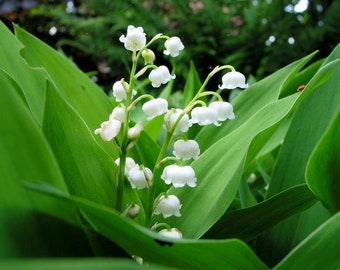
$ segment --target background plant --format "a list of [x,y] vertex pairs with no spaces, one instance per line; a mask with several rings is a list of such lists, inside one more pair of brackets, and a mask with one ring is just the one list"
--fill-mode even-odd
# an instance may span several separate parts
[[[98,84],[104,87],[108,93],[112,83],[120,78],[122,69],[128,74],[129,64],[122,48],[114,42],[129,24],[143,26],[150,36],[160,33],[171,33],[175,36],[180,36],[187,48],[176,62],[178,74],[186,74],[188,66],[180,64],[194,59],[199,75],[203,78],[214,66],[231,63],[248,76],[252,75],[260,79],[293,61],[316,50],[320,50],[317,59],[327,56],[338,42],[340,37],[338,31],[340,4],[336,1],[309,1],[308,9],[300,11],[297,5],[300,1],[208,1],[179,1],[175,0],[149,1],[122,1],[86,0],[84,1],[36,1],[37,5],[30,9],[18,9],[23,1],[2,1],[13,3],[11,13],[2,10],[2,19],[7,18],[14,21],[49,44],[62,51],[76,62],[81,69],[97,80]],[[185,79],[178,76],[178,89],[183,90]],[[213,85],[218,83],[219,77],[211,82]],[[168,58],[163,58],[163,63],[168,64]]]
[[[339,45],[325,60],[312,62],[315,53],[303,57],[251,85],[232,101],[237,118],[224,124],[217,130],[210,126],[191,130],[189,135],[201,145],[201,158],[190,162],[200,182],[195,189],[170,190],[183,202],[181,218],[171,218],[169,222],[182,231],[185,238],[181,240],[170,240],[123,217],[111,208],[115,200],[114,179],[117,172],[115,160],[119,155],[115,147],[92,133],[111,112],[116,102],[105,95],[102,90],[69,60],[16,25],[14,35],[0,23],[0,86],[0,123],[2,128],[0,143],[0,240],[1,268],[16,269],[42,268],[47,269],[81,268],[100,269],[107,267],[138,267],[130,256],[139,256],[156,269],[172,267],[188,269],[209,269],[213,264],[216,269],[300,269],[307,266],[311,269],[334,269],[340,265],[338,253],[340,221],[338,189],[339,133]],[[131,154],[137,162],[150,166],[155,163],[159,149],[158,132],[164,122],[154,119],[152,125],[146,126]],[[201,82],[192,63],[183,88],[183,107],[194,97]],[[174,94],[175,87],[170,84],[159,92],[159,96],[169,100]],[[109,260],[96,259],[103,256],[111,256]],[[128,197],[138,199],[132,191]],[[79,259],[65,260],[66,256]]]

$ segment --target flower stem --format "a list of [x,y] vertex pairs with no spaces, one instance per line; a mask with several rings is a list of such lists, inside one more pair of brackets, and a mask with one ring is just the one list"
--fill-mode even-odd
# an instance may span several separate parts
[[165,153],[171,141],[173,132],[167,132],[166,135],[165,139],[160,151],[154,167],[153,174],[153,179],[152,184],[149,189],[148,192],[148,196],[146,204],[145,215],[146,215],[145,226],[150,228],[151,224],[151,219],[153,211],[154,200],[156,196],[156,193],[159,180],[160,177],[159,172],[160,174],[160,169],[161,167],[157,165],[161,162],[165,155]]
[[117,211],[122,212],[123,197],[124,191],[125,171],[126,161],[128,142],[128,130],[129,126],[130,112],[129,107],[132,102],[132,96],[134,85],[135,79],[135,75],[137,67],[138,56],[134,50],[132,56],[132,67],[129,80],[129,87],[126,94],[125,113],[122,136],[122,140],[120,149],[118,174],[117,189],[116,203],[115,208]]

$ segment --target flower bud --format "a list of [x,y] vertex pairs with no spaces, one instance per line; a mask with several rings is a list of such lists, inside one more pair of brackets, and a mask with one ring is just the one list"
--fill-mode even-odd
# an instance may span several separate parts
[[126,216],[132,219],[136,218],[140,212],[140,206],[134,203],[129,203],[128,205],[122,214],[124,216]]
[[173,154],[179,159],[188,160],[192,158],[197,159],[198,159],[200,153],[200,149],[198,143],[194,140],[177,140],[174,144],[174,149]]
[[174,195],[162,195],[159,199],[156,205],[154,212],[155,215],[162,214],[164,218],[167,218],[174,215],[174,216],[178,217],[181,216],[180,209],[182,205],[180,203],[179,199]]
[[197,178],[195,176],[195,172],[192,167],[188,166],[180,166],[176,164],[175,164],[170,165],[165,167],[161,176],[161,180],[162,178],[167,185],[171,184],[176,188],[180,188],[186,185],[190,187],[195,187],[196,185]]
[[149,78],[153,87],[158,88],[161,84],[165,84],[169,82],[170,80],[175,78],[176,77],[175,75],[171,75],[167,67],[163,65],[162,65],[151,71],[149,75]]
[[112,119],[113,120],[106,121],[102,123],[100,128],[96,129],[94,132],[95,134],[99,134],[104,141],[109,141],[111,140],[118,135],[119,131],[120,131],[121,123],[120,121]]
[[[127,93],[126,93],[129,87],[129,84],[122,80],[121,81],[117,81],[113,84],[112,88],[113,92],[113,94],[117,102],[119,102],[126,99]],[[133,96],[137,94],[136,90],[133,90],[132,95]]]
[[159,235],[160,234],[167,237],[177,239],[182,239],[182,233],[176,228],[173,228],[169,229],[163,229],[159,231]]
[[147,115],[147,120],[150,120],[155,117],[163,114],[167,112],[168,110],[168,101],[162,98],[157,98],[152,100],[151,100],[144,103],[142,107],[143,112]]
[[133,25],[129,25],[127,29],[127,36],[121,35],[119,39],[123,44],[124,42],[124,46],[127,50],[134,51],[138,51],[142,49],[146,44],[146,34],[144,33],[144,29],[141,27],[134,27]]
[[110,120],[117,120],[121,122],[122,123],[124,122],[125,118],[125,112],[124,108],[120,107],[115,107],[109,117]]
[[151,64],[152,65],[155,60],[155,57],[156,59],[154,52],[152,50],[145,48],[142,52],[142,56],[145,62],[145,65]]
[[221,125],[220,124],[218,121],[218,113],[214,109],[207,107],[195,107],[191,112],[191,118],[190,122],[193,124],[197,123],[198,124],[202,126],[213,124],[217,126]]
[[222,89],[226,89],[243,88],[247,88],[248,86],[249,85],[245,83],[245,76],[241,73],[236,71],[232,71],[227,73],[222,77],[222,85],[219,85],[219,88]]
[[209,104],[209,107],[213,109],[217,112],[219,122],[220,121],[226,121],[224,120],[229,119],[231,120],[235,119],[235,116],[233,112],[233,107],[230,103],[226,102],[218,101],[216,101]]
[[133,140],[137,139],[140,135],[140,134],[143,129],[143,124],[141,123],[137,123],[136,125],[128,130],[128,138],[132,140]]
[[184,49],[184,46],[180,39],[180,38],[176,37],[172,37],[166,40],[164,45],[165,45],[166,50],[165,50],[162,52],[166,55],[170,55],[173,57],[175,57],[179,55],[179,51],[180,51]]

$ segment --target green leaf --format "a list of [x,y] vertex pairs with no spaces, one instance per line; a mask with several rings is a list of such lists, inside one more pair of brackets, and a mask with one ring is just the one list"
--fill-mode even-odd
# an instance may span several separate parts
[[211,229],[204,235],[204,238],[238,238],[244,241],[248,241],[251,240],[259,234],[286,218],[303,210],[307,209],[316,203],[317,199],[305,184],[303,184],[286,190],[254,206],[248,208],[226,212],[219,221],[215,223]]
[[185,85],[183,91],[183,102],[182,104],[183,108],[191,101],[196,94],[199,89],[201,85],[201,82],[199,76],[195,67],[194,63],[191,60],[190,64],[190,68],[187,76]]
[[32,184],[28,186],[35,190],[60,199],[70,201],[78,207],[83,214],[85,219],[91,224],[95,231],[103,235],[120,246],[132,255],[140,256],[146,261],[148,261],[171,267],[178,267],[182,269],[208,269],[212,266],[216,269],[267,269],[265,265],[261,262],[246,244],[241,241],[236,239],[222,240],[208,240],[172,239],[162,236],[157,233],[138,225],[134,222],[128,219],[123,218],[114,210],[74,196],[61,195],[60,191],[51,189],[40,185]]
[[[28,193],[24,188],[24,181],[47,183],[64,193],[68,192],[61,172],[51,149],[40,128],[19,93],[18,84],[4,72],[0,70],[0,80],[1,84],[0,99],[0,124],[3,129],[0,134],[0,250],[0,257],[4,258],[20,256],[62,256],[67,254],[80,255],[91,254],[87,241],[81,231],[58,220],[56,216],[76,225],[79,221],[77,212],[70,206],[65,207],[64,203],[58,203],[52,198],[39,198]],[[63,240],[65,238],[75,242],[75,246],[71,246]],[[44,216],[37,210],[49,214]]]
[[[21,50],[21,55],[33,68],[42,68],[49,80],[58,91],[63,98],[78,114],[85,122],[89,129],[93,131],[100,126],[101,123],[107,119],[112,110],[113,106],[109,99],[102,90],[81,71],[67,58],[24,30],[15,25],[16,36],[25,47]],[[113,145],[105,143],[98,135],[95,139],[103,149],[111,155],[118,157],[117,151]],[[44,103],[44,94],[37,97],[42,107]],[[45,82],[40,80],[40,87],[44,87]],[[33,92],[37,90],[33,88],[28,91]]]
[[36,120],[40,123],[42,122],[43,109],[45,92],[45,87],[44,83],[45,77],[44,72],[38,68],[32,69],[19,54],[23,46],[4,24],[0,20],[0,34],[1,38],[0,43],[0,68],[10,75],[17,83],[21,89],[23,97],[24,96],[28,106]]
[[340,228],[340,213],[333,216],[324,223],[312,233],[283,259],[274,269],[277,270],[298,270],[303,269],[307,266],[309,270],[330,269],[338,269],[340,264],[339,248],[340,242],[339,234]]
[[[298,102],[298,106],[293,116],[289,129],[281,147],[271,179],[267,196],[272,196],[287,189],[288,188],[300,184],[305,183],[305,175],[307,163],[312,152],[315,147],[332,120],[339,110],[340,102],[340,91],[336,91],[340,86],[340,68],[337,62],[334,62],[335,55],[340,55],[340,47],[337,47],[334,52],[326,61],[307,85],[306,89],[302,93],[302,99]],[[306,211],[292,217],[277,225],[259,238],[257,241],[259,247],[257,251],[262,257],[268,265],[273,265],[283,258],[289,251],[306,237],[329,216],[324,207],[319,203]],[[320,86],[319,82],[324,80],[324,76],[329,79]],[[328,74],[333,74],[330,78]]]
[[175,269],[158,265],[149,264],[144,266],[144,267],[135,262],[131,260],[123,259],[101,258],[82,258],[76,259],[60,258],[58,259],[20,259],[12,260],[0,261],[0,268],[3,270],[69,270],[110,270],[114,269],[135,270],[146,268],[152,270],[162,269],[166,270]]
[[104,152],[95,141],[93,133],[74,110],[47,81],[47,86],[45,112],[43,122],[43,129],[55,154],[65,178],[66,183],[71,193],[109,206],[114,206],[116,193],[115,192],[115,171],[116,166],[113,159]]
[[310,157],[307,165],[306,176],[307,182],[309,186],[329,211],[332,215],[340,210],[340,167],[339,169],[340,160],[340,107],[339,112],[318,143]]

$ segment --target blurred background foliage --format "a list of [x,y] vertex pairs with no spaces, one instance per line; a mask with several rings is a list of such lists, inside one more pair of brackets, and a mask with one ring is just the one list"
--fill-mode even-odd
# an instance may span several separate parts
[[[22,1],[0,1],[0,18],[11,28],[11,22],[16,23],[69,57],[107,92],[111,87],[113,82],[128,74],[130,56],[119,41],[119,36],[126,33],[127,25],[143,26],[148,38],[160,32],[181,38],[187,49],[179,56],[171,60],[176,69],[180,90],[184,83],[190,60],[194,62],[201,78],[205,77],[209,70],[217,65],[231,64],[246,75],[258,80],[293,61],[314,51],[319,50],[318,58],[327,56],[340,40],[340,1],[332,0],[285,0],[281,1],[261,0],[194,0],[190,1],[176,0],[86,0],[82,1],[24,0]],[[157,53],[156,64],[169,64],[169,57]],[[164,50],[162,42],[152,48],[157,52]]]

